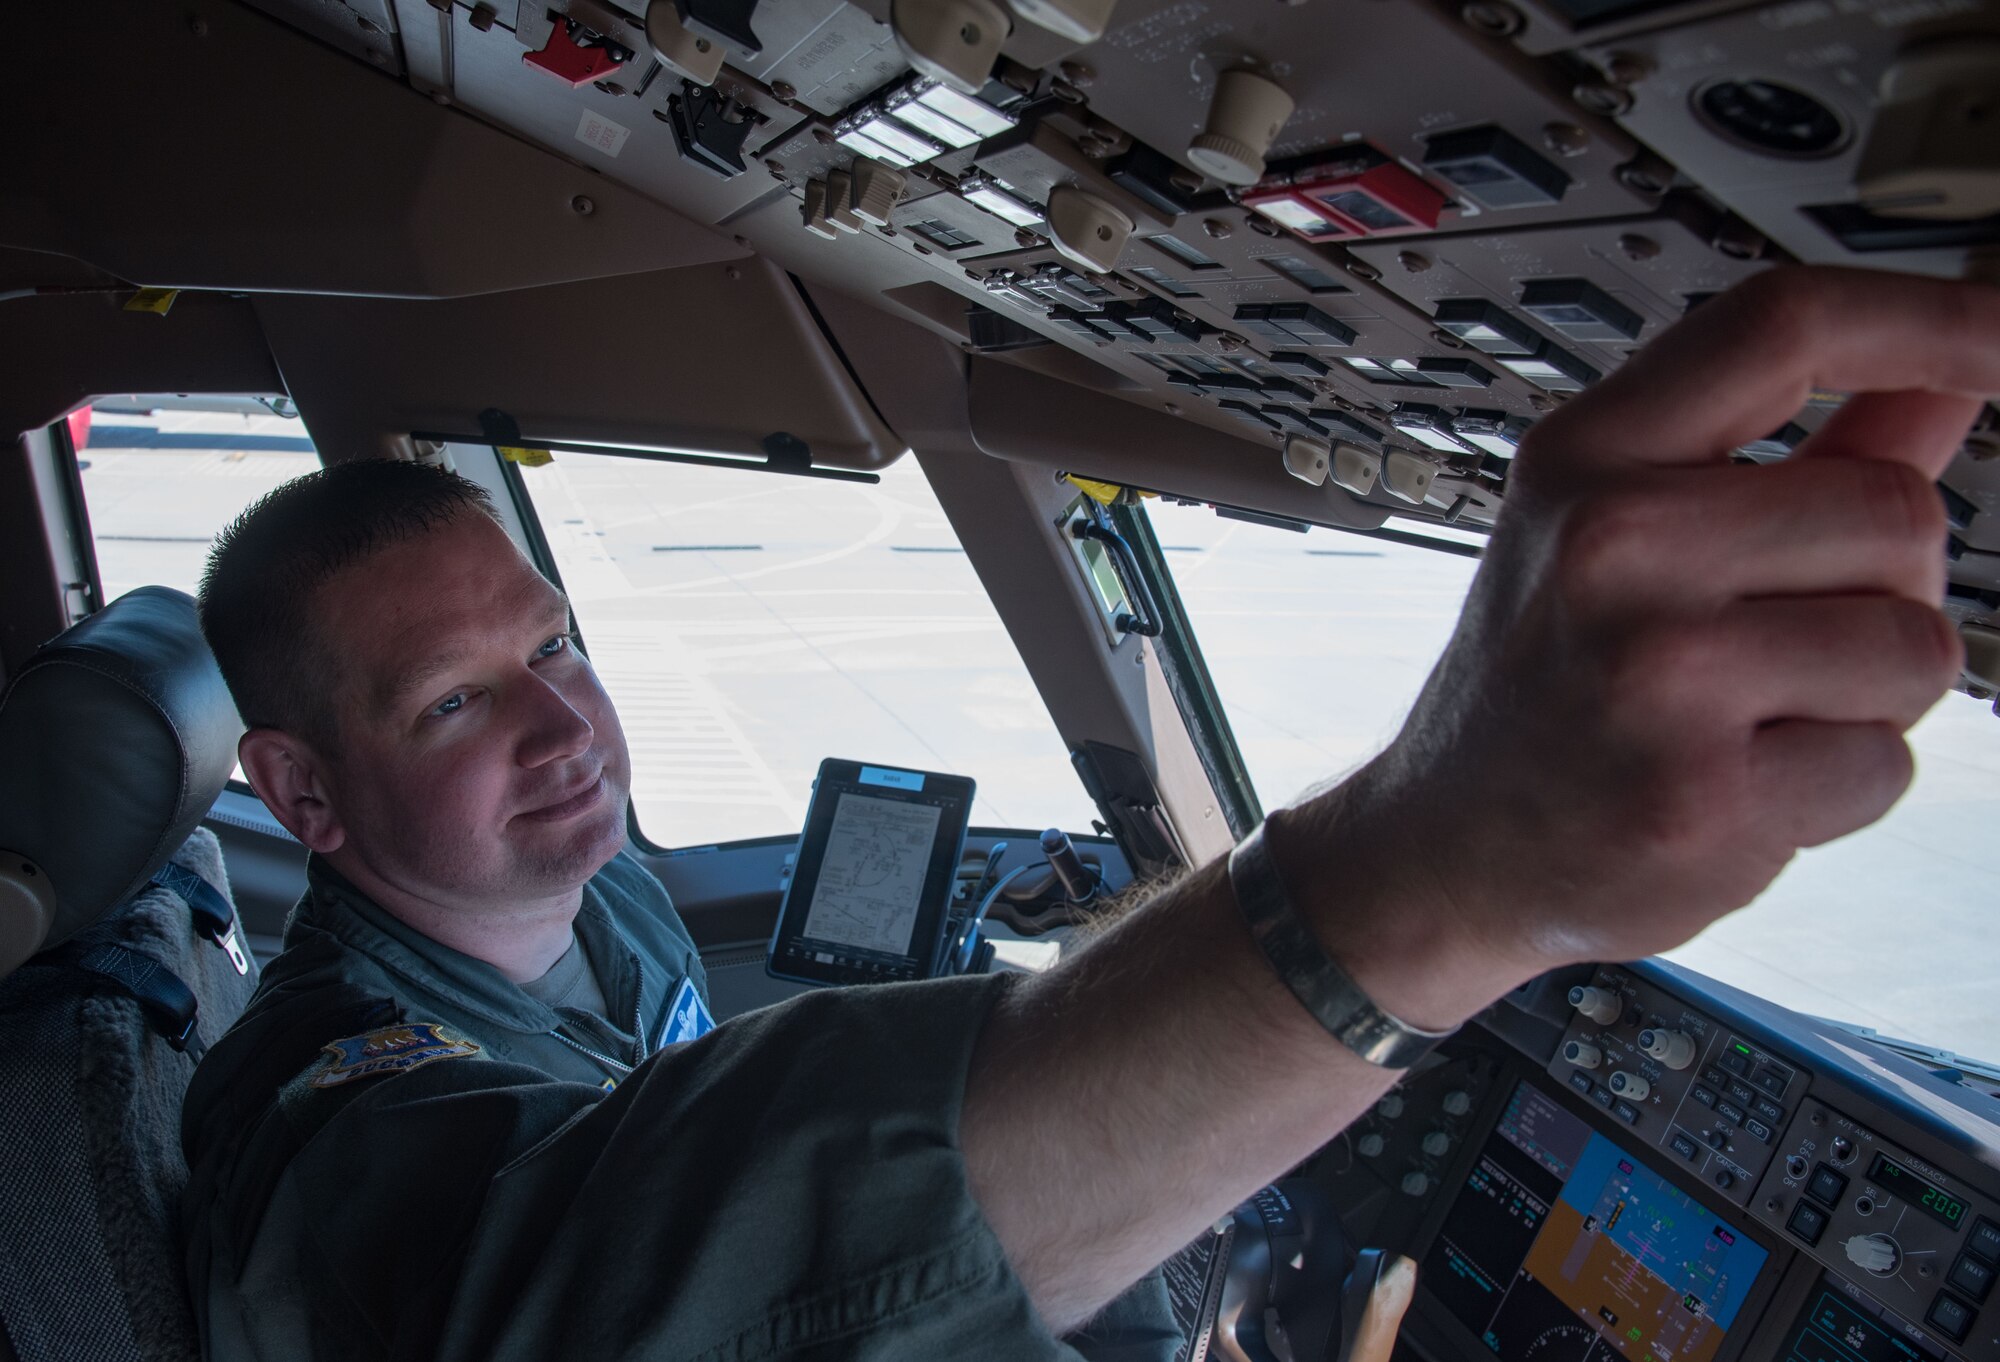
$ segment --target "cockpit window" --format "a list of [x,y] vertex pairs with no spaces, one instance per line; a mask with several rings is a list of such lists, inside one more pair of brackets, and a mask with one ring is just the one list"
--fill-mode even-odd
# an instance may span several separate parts
[[831,756],[971,775],[976,780],[975,825],[1088,830],[1095,813],[1047,710],[921,471],[909,457],[883,470],[879,486],[599,454],[557,452],[548,465],[523,467],[521,475],[573,606],[583,642],[622,718],[634,765],[633,805],[648,839],[673,848],[798,833],[820,760]]
[[258,498],[288,480],[321,467],[310,438],[287,399],[280,397],[142,394],[102,398],[67,422],[77,457],[101,583],[97,608],[138,586],[165,585],[194,594],[214,536]]
[[[1754,905],[1719,922],[1667,957],[1783,1006],[1979,1059],[2000,1060],[2000,956],[1990,950],[1952,951],[1938,943],[1991,940],[2000,877],[2000,721],[1988,703],[1954,691],[1911,734],[1917,778],[1898,806],[1882,822],[1838,842],[1802,853]],[[1478,562],[1432,550],[1319,529],[1305,533],[1218,517],[1211,509],[1161,500],[1144,503],[1246,765],[1265,809],[1281,807],[1311,785],[1354,769],[1392,739],[1452,632]]]

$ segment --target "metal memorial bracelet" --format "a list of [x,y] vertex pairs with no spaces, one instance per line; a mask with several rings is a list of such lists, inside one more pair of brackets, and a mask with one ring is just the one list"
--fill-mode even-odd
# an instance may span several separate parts
[[1327,1032],[1367,1062],[1389,1069],[1407,1069],[1456,1029],[1433,1033],[1411,1025],[1381,1009],[1340,965],[1328,957],[1294,907],[1265,842],[1265,824],[1260,824],[1230,853],[1227,876],[1249,930],[1283,982]]

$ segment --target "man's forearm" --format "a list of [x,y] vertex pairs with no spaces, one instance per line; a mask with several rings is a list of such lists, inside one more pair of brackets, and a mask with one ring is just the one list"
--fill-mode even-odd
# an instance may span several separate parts
[[[1220,861],[1199,871],[1048,974],[1021,981],[990,1017],[972,1068],[961,1131],[973,1188],[1044,1320],[1059,1333],[1071,1329],[1261,1186],[1286,1172],[1365,1111],[1398,1075],[1360,1060],[1326,1033],[1287,989],[1252,940]],[[1496,958],[1451,950],[1435,911],[1401,896],[1382,847],[1362,846],[1361,825],[1340,815],[1356,794],[1350,787],[1272,821],[1272,854],[1288,883],[1343,900],[1338,911],[1320,913],[1323,941],[1382,1006],[1429,1030],[1451,1026],[1515,982]]]

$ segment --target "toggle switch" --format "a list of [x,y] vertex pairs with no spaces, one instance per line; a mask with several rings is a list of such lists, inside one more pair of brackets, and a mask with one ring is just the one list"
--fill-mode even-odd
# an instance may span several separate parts
[[1048,222],[1051,240],[1058,252],[1092,273],[1112,272],[1135,226],[1131,217],[1093,193],[1067,184],[1052,189],[1048,198]]
[[1323,485],[1327,480],[1330,463],[1330,446],[1326,441],[1295,434],[1286,439],[1283,450],[1283,465],[1291,475],[1313,486]]
[[857,156],[850,172],[853,177],[853,210],[861,221],[880,227],[888,224],[890,212],[902,197],[907,183],[906,178],[900,171],[884,163],[865,156]]
[[1014,12],[1025,21],[1077,44],[1093,43],[1102,37],[1117,0],[1011,0]]
[[1392,495],[1411,504],[1421,504],[1425,499],[1439,471],[1438,465],[1419,455],[1401,450],[1392,450],[1384,456],[1382,471],[1382,486]]
[[1382,461],[1381,455],[1353,444],[1342,441],[1334,444],[1332,453],[1331,482],[1357,496],[1366,498],[1379,481]]
[[646,9],[645,24],[648,44],[654,55],[667,70],[700,86],[712,86],[719,72],[725,55],[721,45],[688,29],[681,20],[675,0],[651,0]]
[[891,24],[899,47],[916,72],[967,94],[976,94],[986,83],[1012,26],[1006,11],[993,0],[891,0]]

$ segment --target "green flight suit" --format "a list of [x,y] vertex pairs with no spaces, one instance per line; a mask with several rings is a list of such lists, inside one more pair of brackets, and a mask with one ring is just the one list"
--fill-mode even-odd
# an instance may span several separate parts
[[698,953],[656,880],[623,855],[588,884],[575,928],[614,1021],[540,1004],[487,965],[431,941],[375,906],[319,861],[251,1007],[201,1064],[186,1098],[183,1135],[191,1174],[185,1209],[190,1281],[208,1358],[331,1359],[929,1359],[1171,1362],[1180,1341],[1159,1276],[1144,1280],[1074,1341],[1058,1342],[1040,1324],[969,1190],[955,1132],[972,1044],[1005,976],[813,992],[656,1051],[670,1001],[684,978],[707,992]]

